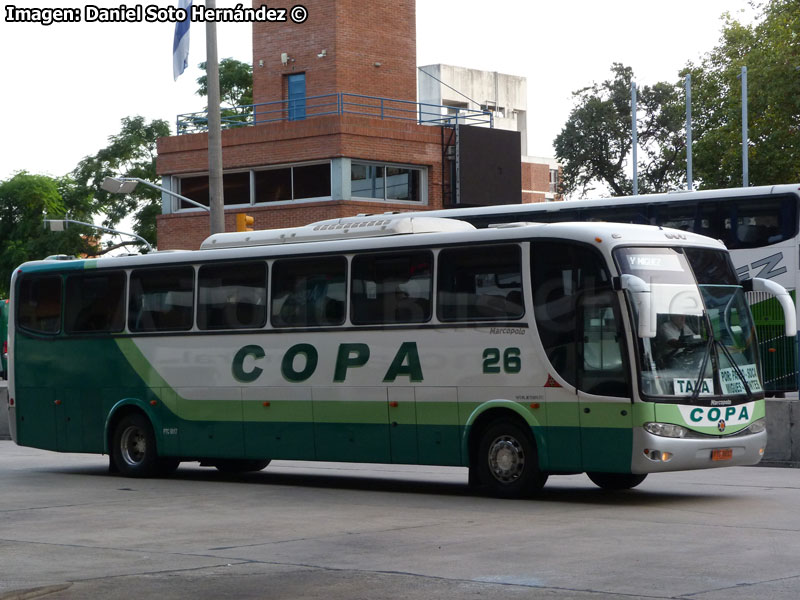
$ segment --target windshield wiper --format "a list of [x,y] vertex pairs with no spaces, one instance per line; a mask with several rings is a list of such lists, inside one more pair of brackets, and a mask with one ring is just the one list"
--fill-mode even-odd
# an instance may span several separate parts
[[713,331],[709,328],[710,335],[706,344],[706,347],[701,365],[698,373],[698,377],[695,383],[693,392],[690,398],[690,402],[694,403],[697,399],[701,390],[702,382],[708,361],[711,354],[711,348],[714,346]]
[[741,379],[746,391],[748,400],[752,399],[753,395],[752,391],[744,375],[735,361],[727,348],[727,346],[720,341],[714,339],[714,343],[720,347],[728,360],[737,376]]

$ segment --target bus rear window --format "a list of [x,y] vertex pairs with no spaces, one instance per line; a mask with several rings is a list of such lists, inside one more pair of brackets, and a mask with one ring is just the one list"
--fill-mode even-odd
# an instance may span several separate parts
[[61,315],[62,293],[61,276],[45,276],[43,277],[24,277],[20,283],[20,290],[17,308],[17,322],[20,327],[37,333],[52,334],[60,333],[61,325]]

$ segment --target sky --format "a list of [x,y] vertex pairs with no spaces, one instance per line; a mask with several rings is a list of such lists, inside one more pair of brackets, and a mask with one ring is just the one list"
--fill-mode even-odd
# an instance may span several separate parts
[[[553,156],[552,142],[573,109],[572,91],[608,79],[613,61],[632,67],[638,86],[677,80],[679,70],[690,61],[697,62],[719,42],[724,11],[747,20],[753,17],[746,0],[673,0],[668,3],[651,0],[494,0],[417,0],[417,65],[442,63],[523,76],[528,80],[528,154],[535,156]],[[21,170],[57,176],[69,173],[83,157],[97,153],[119,129],[122,118],[137,115],[175,123],[177,114],[202,110],[206,102],[196,94],[199,63],[205,60],[205,27],[197,22],[191,25],[190,67],[174,82],[172,71],[173,22],[60,23],[48,24],[9,22],[6,3],[0,23],[0,181]],[[217,25],[219,57],[252,62],[251,29],[249,23]],[[12,4],[21,8],[69,7],[83,10],[84,3],[18,0]],[[136,6],[136,0],[93,0],[98,7]],[[217,7],[233,7],[238,1],[218,0]],[[277,0],[268,6],[291,8],[294,4]],[[152,4],[167,7],[178,1],[150,0]]]

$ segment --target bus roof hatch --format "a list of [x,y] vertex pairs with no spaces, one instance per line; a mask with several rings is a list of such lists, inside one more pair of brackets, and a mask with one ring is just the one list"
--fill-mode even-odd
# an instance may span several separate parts
[[241,232],[220,233],[209,236],[200,246],[201,250],[229,248],[235,248],[295,243],[411,234],[475,230],[474,226],[466,222],[447,218],[418,216],[410,217],[382,215],[380,216],[363,216],[326,220],[299,227]]

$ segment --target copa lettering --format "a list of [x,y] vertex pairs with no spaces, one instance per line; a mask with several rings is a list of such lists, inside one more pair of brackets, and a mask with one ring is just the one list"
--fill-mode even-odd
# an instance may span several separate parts
[[[312,344],[300,343],[292,346],[284,353],[280,365],[281,374],[288,382],[297,383],[308,380],[315,372],[319,363],[319,355],[317,350]],[[383,382],[392,383],[399,377],[405,377],[412,382],[423,382],[423,374],[416,342],[404,342],[399,347],[383,378]],[[257,380],[265,370],[262,366],[266,353],[260,345],[247,345],[237,351],[232,362],[232,375],[238,382],[251,383]],[[342,343],[338,347],[334,370],[334,383],[345,383],[349,370],[365,366],[370,358],[370,350],[368,344],[358,343]]]
[[728,421],[735,416],[738,422],[748,421],[750,417],[746,404],[740,407],[730,406],[723,409],[718,407],[710,408],[707,412],[702,408],[696,408],[690,411],[690,419],[695,423],[701,422],[705,419],[714,422],[723,419]]

